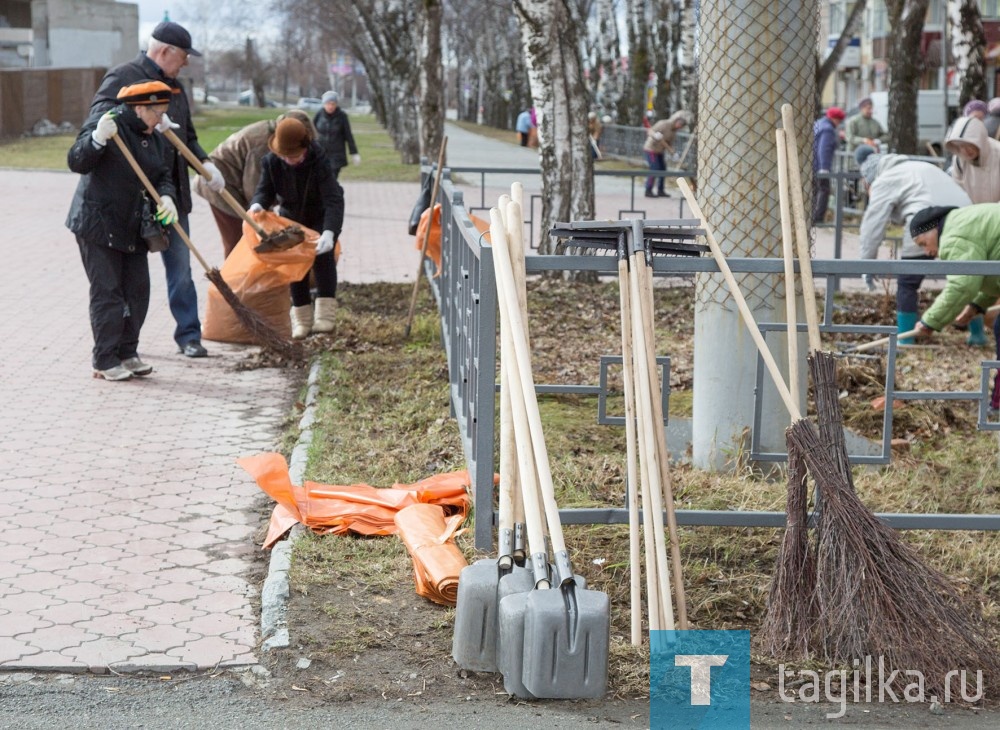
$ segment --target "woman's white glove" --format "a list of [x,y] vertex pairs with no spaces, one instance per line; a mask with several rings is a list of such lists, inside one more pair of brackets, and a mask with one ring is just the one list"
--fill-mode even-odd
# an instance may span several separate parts
[[165,195],[160,197],[160,203],[156,209],[155,219],[165,226],[173,225],[178,219],[178,215],[176,205],[170,196]]
[[94,144],[100,147],[104,147],[110,139],[118,133],[118,129],[115,120],[116,112],[112,110],[107,112],[101,116],[96,126],[91,135]]
[[264,208],[258,203],[253,203],[248,210],[249,214],[255,217],[259,215],[264,212]]
[[660,131],[656,131],[652,133],[652,135],[655,140],[659,141],[663,140],[663,135]]
[[316,249],[316,255],[321,255],[329,252],[333,250],[335,242],[333,231],[325,230],[320,237]]
[[210,189],[215,192],[221,192],[226,186],[225,180],[216,165],[210,161],[207,160],[202,162],[202,166],[211,177],[207,180],[207,184]]
[[352,155],[352,161],[354,165],[360,165],[361,163],[361,159],[360,154],[356,153]]
[[169,129],[169,130],[180,129],[180,124],[174,122],[169,118],[168,114],[164,113],[161,118],[161,121],[154,128],[162,133]]

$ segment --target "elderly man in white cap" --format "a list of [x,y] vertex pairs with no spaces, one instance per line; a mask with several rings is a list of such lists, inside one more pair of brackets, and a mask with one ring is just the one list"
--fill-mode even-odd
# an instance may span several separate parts
[[[868,194],[868,202],[860,226],[860,259],[876,259],[890,222],[906,227],[918,211],[931,206],[965,206],[971,203],[968,195],[949,175],[933,164],[894,154],[874,154],[871,147],[862,144],[855,153]],[[923,281],[923,275],[908,274],[898,276],[897,296],[897,325],[900,332],[912,331],[918,319],[919,288]],[[904,228],[904,236],[900,257],[904,259],[928,259],[927,253],[914,243],[908,228]],[[866,275],[865,280],[870,289],[874,289],[874,277]],[[913,344],[908,338],[900,344]]]
[[347,165],[347,155],[345,148],[349,149],[354,165],[360,164],[361,160],[351,129],[347,114],[339,106],[339,95],[334,91],[327,91],[322,96],[323,107],[316,114],[313,121],[317,132],[317,140],[326,153],[333,174],[334,180],[338,180],[340,169]]
[[[163,21],[154,28],[146,50],[131,61],[113,68],[107,72],[92,102],[91,113],[106,111],[117,104],[117,95],[121,88],[147,79],[164,82],[172,91],[168,109],[158,129],[173,128],[178,136],[203,163],[212,176],[212,190],[221,190],[225,184],[224,178],[200,145],[193,125],[187,96],[177,78],[190,56],[201,56],[200,52],[193,48],[190,33],[177,23]],[[161,253],[166,274],[168,298],[170,309],[176,323],[174,338],[181,353],[188,357],[205,357],[207,353],[201,342],[201,326],[198,314],[197,295],[191,273],[189,250],[175,230],[170,230],[170,246]],[[171,145],[164,145],[165,161],[170,169],[177,196],[178,224],[189,233],[188,215],[191,211],[192,201],[187,160]]]

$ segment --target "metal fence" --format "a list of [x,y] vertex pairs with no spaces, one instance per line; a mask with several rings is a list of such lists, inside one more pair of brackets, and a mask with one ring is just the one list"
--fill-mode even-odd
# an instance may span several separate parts
[[[470,218],[462,192],[456,189],[445,169],[438,201],[442,206],[442,269],[437,278],[431,260],[423,262],[441,316],[443,344],[447,354],[452,414],[458,422],[466,461],[473,483],[473,501],[476,514],[475,545],[482,550],[492,546],[492,520],[483,517],[494,513],[494,453],[496,402],[497,305],[492,252]],[[881,454],[851,454],[852,463],[883,464],[890,462],[890,440],[894,400],[963,400],[979,403],[979,429],[1000,432],[1000,422],[988,421],[990,374],[1000,368],[1000,360],[982,361],[981,390],[968,392],[900,391],[895,386],[896,328],[888,326],[842,325],[833,324],[833,282],[842,276],[860,276],[868,272],[881,276],[920,273],[936,276],[973,273],[1000,277],[1000,262],[812,260],[813,276],[827,281],[822,332],[829,334],[862,334],[872,336],[890,336]],[[1000,530],[1000,515],[914,514],[879,514],[891,526],[902,529]],[[677,510],[677,521],[682,525],[761,527],[783,527],[785,513],[754,511]],[[527,274],[561,271],[591,271],[610,276],[618,275],[614,257],[595,255],[526,256]],[[713,258],[661,257],[652,259],[654,274],[673,277],[720,271]],[[625,506],[591,509],[562,509],[559,513],[566,524],[614,524],[628,521]],[[783,461],[787,454],[762,452],[756,437],[760,419],[764,364],[757,358],[754,428],[751,440],[751,459],[762,461]],[[727,262],[734,273],[783,273],[782,259],[731,258]],[[573,392],[598,396],[602,403],[609,393],[603,374],[598,384],[562,385],[536,384],[538,393]],[[784,323],[758,323],[765,334],[784,328]],[[613,361],[621,356],[614,352],[602,360]],[[421,174],[432,174],[426,166]]]
[[[645,159],[643,148],[647,135],[645,128],[611,124],[603,125],[599,143],[603,155],[644,163]],[[696,169],[697,153],[696,134],[688,132],[677,132],[673,144],[675,154],[666,156],[667,170],[685,170],[691,173]]]

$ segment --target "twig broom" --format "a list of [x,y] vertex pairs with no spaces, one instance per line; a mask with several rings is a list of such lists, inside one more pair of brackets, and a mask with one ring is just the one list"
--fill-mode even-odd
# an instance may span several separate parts
[[[256,342],[272,349],[287,357],[297,357],[300,349],[285,339],[258,315],[243,304],[225,281],[217,268],[210,267],[195,247],[184,229],[175,221],[172,226],[205,270],[207,279],[216,287],[225,300],[233,310],[241,324]],[[124,142],[116,134],[113,138],[119,149],[155,203],[159,206],[161,202],[160,196]]]

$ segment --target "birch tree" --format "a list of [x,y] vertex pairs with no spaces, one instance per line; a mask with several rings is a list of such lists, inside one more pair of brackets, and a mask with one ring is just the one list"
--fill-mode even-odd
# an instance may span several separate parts
[[436,160],[435,152],[439,150],[443,141],[445,112],[444,95],[444,78],[442,56],[442,28],[443,8],[440,0],[421,0],[421,11],[419,15],[419,83],[420,95],[418,124],[420,132],[420,150],[423,155]]
[[[555,222],[592,219],[594,211],[593,169],[587,130],[587,102],[578,32],[583,23],[570,0],[514,0],[514,9],[519,23],[531,92],[538,118],[542,193],[541,228],[547,232]],[[552,242],[546,235],[538,248],[541,253],[552,253]]]
[[954,58],[959,85],[959,107],[963,106],[969,101],[975,99],[986,100],[988,92],[985,76],[985,58],[986,38],[977,0],[948,0],[947,7],[949,21],[951,25],[951,52]]
[[915,154],[918,148],[917,115],[917,101],[920,78],[924,69],[924,60],[921,50],[921,37],[930,0],[885,0],[891,31],[889,65],[890,80],[888,110],[889,143],[891,148],[902,154]]

